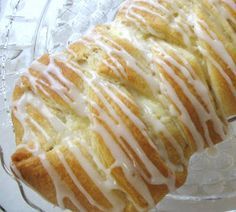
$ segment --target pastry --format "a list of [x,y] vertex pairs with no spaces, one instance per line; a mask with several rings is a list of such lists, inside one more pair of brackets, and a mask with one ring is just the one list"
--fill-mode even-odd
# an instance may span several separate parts
[[[17,176],[53,204],[76,211],[145,211],[152,208],[168,193],[179,187],[184,183],[187,176],[188,161],[194,153],[223,141],[228,132],[227,119],[236,114],[235,45],[235,1],[193,1],[177,0],[173,1],[131,0],[123,3],[113,23],[99,25],[81,39],[69,45],[65,51],[50,55],[46,54],[35,60],[17,82],[13,93],[12,110],[12,117],[15,133],[17,148],[12,157],[12,168]],[[222,8],[228,11],[227,15],[222,12]]]

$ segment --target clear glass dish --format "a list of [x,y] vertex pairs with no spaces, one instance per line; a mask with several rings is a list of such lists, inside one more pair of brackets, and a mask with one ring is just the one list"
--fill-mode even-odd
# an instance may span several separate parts
[[[0,143],[2,150],[4,162],[7,167],[10,162],[10,156],[15,149],[14,136],[9,112],[11,94],[15,81],[33,59],[46,52],[52,53],[63,49],[68,43],[72,42],[84,34],[94,25],[112,20],[119,6],[123,0],[45,0],[38,1],[28,0],[8,0],[0,12],[0,99]],[[204,151],[203,153],[195,154],[191,159],[189,169],[189,175],[185,184],[175,192],[167,196],[158,206],[155,210],[162,211],[185,211],[212,210],[216,211],[231,210],[236,208],[236,126],[231,125],[232,131],[231,136],[224,142],[218,145],[213,149]],[[48,203],[37,194],[26,186],[23,185],[24,192],[29,201],[33,203],[31,206],[26,203],[14,179],[6,173],[2,167],[0,167],[0,205],[8,211],[33,211],[34,204],[46,211],[62,211]]]

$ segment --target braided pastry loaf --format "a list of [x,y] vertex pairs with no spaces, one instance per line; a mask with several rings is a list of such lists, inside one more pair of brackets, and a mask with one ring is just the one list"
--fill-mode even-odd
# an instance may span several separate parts
[[236,12],[234,0],[133,0],[125,1],[112,23],[98,26],[87,35],[72,44],[63,52],[53,55],[44,55],[32,63],[28,70],[17,82],[13,95],[12,117],[15,130],[17,149],[12,158],[12,166],[17,176],[33,188],[49,201],[56,205],[78,211],[144,211],[153,207],[169,192],[182,185],[186,178],[189,158],[194,153],[222,141],[227,134],[227,118],[236,114],[236,38],[235,34],[236,24]]

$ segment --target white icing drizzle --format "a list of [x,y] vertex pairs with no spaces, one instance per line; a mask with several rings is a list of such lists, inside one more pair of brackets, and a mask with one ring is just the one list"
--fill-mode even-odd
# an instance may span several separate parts
[[[231,11],[226,7],[229,7],[234,11],[236,12],[236,3],[233,2],[233,0],[207,0],[210,2],[208,3],[214,4],[222,16],[228,20],[229,20],[233,23],[236,24],[236,19],[232,13],[231,15]],[[225,4],[222,4],[223,3]]]
[[111,193],[112,189],[117,188],[117,187],[114,183],[110,178],[105,179],[107,180],[102,179],[100,175],[95,170],[88,161],[83,155],[78,147],[73,143],[72,144],[71,140],[67,142],[69,150],[73,153],[79,163],[83,168],[91,179],[103,194],[109,201],[111,204],[112,202],[113,209],[111,210],[116,211],[122,211],[124,207],[124,204],[115,197],[114,194]]
[[[164,124],[156,117],[155,116],[151,109],[146,105],[144,105],[144,110],[147,115],[148,113],[147,121],[153,128],[156,134],[157,133],[162,133],[167,140],[168,138],[168,140],[172,146],[176,151],[180,159],[182,164],[187,167],[188,162],[184,155],[184,154],[183,150],[181,146],[175,138],[168,130]],[[176,189],[175,182],[176,178],[175,173],[180,168],[174,164],[173,163],[170,159],[169,157],[167,148],[161,140],[157,140],[156,143],[158,149],[161,156],[167,165],[171,172],[169,170],[168,183],[168,187],[169,191],[173,191]],[[175,124],[175,121],[171,123]]]
[[[27,113],[26,108],[27,105],[30,104],[34,106],[35,106],[33,100],[37,99],[36,98],[32,93],[28,92],[26,92],[21,98],[13,103],[13,111],[14,115],[17,119],[22,125],[24,130],[24,132],[22,140],[25,144],[26,143],[31,140],[31,139],[37,137],[29,126],[27,122],[28,121],[38,130],[47,142],[51,142],[50,137],[47,133],[46,130],[43,129],[38,122],[37,122]],[[37,109],[39,108],[37,107],[36,107]]]
[[[144,70],[132,55],[131,55],[121,46],[118,43],[103,35],[103,36],[94,33],[92,36],[89,36],[89,40],[90,39],[105,52],[107,53],[110,59],[114,62],[115,66],[112,66],[112,70],[116,73],[120,72],[121,73],[125,76],[127,77],[124,67],[120,64],[119,60],[115,57],[112,55],[114,54],[120,57],[125,61],[126,65],[134,70],[137,74],[143,78],[150,87],[154,94],[158,92],[159,88],[158,83],[155,78],[153,78],[150,74],[145,72]],[[104,64],[107,64],[107,60],[103,59]],[[111,65],[107,66],[111,68]]]
[[212,65],[215,66],[215,67],[219,72],[228,85],[230,90],[234,96],[235,98],[236,96],[236,90],[231,79],[230,78],[225,72],[218,62],[210,55],[209,54],[205,49],[199,46],[199,50],[202,54],[203,55],[207,58]]
[[[147,3],[157,10],[159,10],[164,14],[163,17],[166,17],[172,13],[165,7],[161,4],[160,5],[160,1],[158,0],[153,0],[155,1],[151,0],[135,0],[132,2],[139,3],[143,3],[147,4]],[[160,15],[159,13],[158,15]]]
[[130,3],[126,9],[125,14],[126,19],[131,21],[133,23],[140,29],[142,29],[142,27],[141,23],[143,24],[150,33],[154,35],[159,36],[158,32],[156,32],[153,28],[148,25],[144,17],[137,13],[136,13],[132,10],[134,6],[135,5],[131,3],[131,5]]
[[[69,80],[63,75],[60,69],[56,65],[54,61],[54,58],[50,57],[50,62],[47,66],[37,61],[36,59],[31,66],[32,70],[33,69],[41,72],[43,76],[45,76],[48,81],[49,79],[50,85],[50,86],[64,101],[70,105],[79,116],[86,116],[87,113],[85,109],[86,109],[84,96],[82,95],[80,90]],[[59,81],[52,75],[54,75],[61,81]],[[62,85],[64,84],[65,86]]]
[[[169,20],[170,24],[170,26],[174,29],[181,35],[186,46],[190,45],[192,43],[191,42],[189,38],[189,34],[191,34],[191,30],[188,24],[185,24],[182,20],[186,18],[185,12],[176,5],[175,2],[171,1],[171,2],[167,1],[172,9],[173,9],[178,12],[178,14],[182,17],[180,18],[174,18],[172,22],[170,22],[169,17],[173,17],[172,11],[163,6],[159,1],[154,1],[156,2],[149,0],[146,1],[142,0],[136,0],[129,4],[125,14],[127,19],[133,22],[138,28],[142,28],[140,24],[136,22],[138,21],[137,20],[144,24],[147,30],[152,34],[158,37],[159,37],[159,35],[157,31],[150,26],[147,22],[144,17],[143,17],[139,14],[135,12],[134,13],[134,9],[139,9],[137,10],[142,11],[162,19],[164,21]],[[152,8],[152,9],[148,9],[147,4],[146,6],[147,2]],[[136,4],[138,3],[145,3],[144,5]],[[157,12],[153,11],[153,7],[157,11]],[[160,10],[163,14],[159,13]]]
[[[146,175],[144,174],[142,170],[140,170],[146,180],[153,184],[161,184],[166,183],[166,180],[159,171],[149,159],[137,142],[133,135],[126,126],[121,119],[103,96],[99,94],[99,92],[96,88],[96,93],[106,106],[106,107],[112,115],[119,123],[118,125],[113,125],[116,123],[112,123],[110,118],[110,122],[107,115],[107,117],[102,117],[103,121],[104,119],[108,124],[108,126],[112,128],[113,132],[119,141],[121,137],[125,139],[132,148],[132,149],[136,154],[142,161],[151,176],[151,179],[148,179]],[[142,120],[139,120],[137,116],[135,116],[125,104],[106,87],[109,85],[102,85],[103,88],[106,93],[109,97],[113,99],[113,100],[122,110],[136,126],[145,137],[149,143],[152,147],[154,149],[157,151],[155,146],[154,145],[150,140],[146,134],[146,130],[145,127],[141,121]],[[122,140],[121,143],[122,145]]]
[[178,4],[177,6],[177,1],[167,0],[165,1],[168,2],[170,7],[171,7],[172,11],[175,11],[177,14],[177,18],[176,16],[171,24],[170,22],[170,26],[174,28],[179,34],[181,34],[183,40],[185,45],[188,46],[192,45],[191,44],[190,37],[192,34],[192,33],[191,29],[188,23],[186,23],[187,18],[189,18],[186,15],[186,11],[184,11]]
[[28,145],[27,143],[22,143],[18,145],[17,144],[17,149],[25,148],[28,151],[33,155],[35,156],[39,155],[42,151],[41,150],[40,141],[32,131],[30,134],[30,138],[29,136],[30,140],[28,141],[33,142],[33,147]]
[[29,119],[29,120],[31,123],[32,124],[37,128],[44,137],[45,138],[47,142],[51,142],[50,136],[48,134],[39,123],[32,118]]
[[[145,193],[144,198],[148,203],[148,205],[154,205],[154,203],[150,193],[147,187],[141,178],[136,175],[135,179],[134,181],[133,173],[129,171],[129,172],[126,170],[131,170],[131,167],[134,166],[130,163],[128,167],[126,162],[125,164],[127,165],[123,166],[123,158],[125,157],[121,157],[121,163],[123,167],[126,167],[125,175],[128,180],[137,191],[141,194]],[[77,68],[70,66],[72,65],[67,64],[66,65],[74,71],[79,74],[79,76],[89,84],[92,84],[90,83],[94,80],[89,80],[82,72],[77,70]],[[35,64],[37,65],[32,67],[37,70],[41,69],[40,70],[41,72],[45,72],[45,69],[48,70],[48,67],[42,66],[38,64]],[[54,82],[53,82],[51,78],[50,83],[56,84],[56,88],[60,91],[61,87],[61,85]],[[49,112],[44,108],[42,108],[41,112],[45,114]],[[60,80],[69,87],[67,82],[66,84],[65,81],[61,76]],[[46,74],[44,75],[47,79],[51,77],[51,75],[50,74]],[[117,154],[116,156],[115,154],[116,161],[118,156],[123,154]],[[99,187],[102,191],[102,186],[104,186],[105,185],[100,185]],[[68,172],[69,172],[68,167],[65,167],[67,171]],[[71,178],[73,179],[72,173],[70,173]],[[32,81],[36,82],[35,79],[31,79]],[[115,147],[111,146],[110,145],[110,149]],[[135,204],[138,209],[139,207],[139,206],[134,203]],[[104,141],[107,137],[103,137]],[[65,163],[62,162],[64,166],[65,166]],[[101,131],[103,130],[99,130],[99,134]],[[99,161],[96,161],[96,165],[97,163]],[[116,205],[115,209],[117,207],[117,203]],[[120,187],[118,188],[122,190]],[[54,124],[51,125],[55,125],[55,122]],[[88,198],[87,194],[86,197]],[[37,102],[34,103],[37,104]],[[126,168],[129,167],[129,169]],[[112,185],[112,183],[109,184]],[[121,206],[121,204],[118,205]],[[59,190],[61,189],[56,189]],[[91,203],[91,198],[90,201]]]
[[[148,181],[153,184],[163,184],[163,183],[168,185],[168,179],[163,178],[162,174],[156,168],[147,157],[140,147],[136,144],[137,142],[130,131],[128,130],[123,122],[120,118],[115,112],[114,110],[109,104],[102,94],[99,93],[99,90],[94,87],[93,88],[96,93],[106,106],[109,111],[109,113],[120,123],[116,126],[114,122],[108,115],[104,114],[104,111],[97,104],[93,104],[93,105],[100,113],[99,117],[101,117],[107,124],[111,129],[113,133],[120,142],[120,145],[122,145],[121,137],[125,139],[129,144],[136,153],[140,158],[151,175],[153,179],[147,179],[147,177],[139,167],[139,169],[142,174],[143,177]],[[103,88],[109,96],[109,92],[105,86]],[[118,98],[113,96],[116,100],[116,104],[118,100],[119,101]],[[134,164],[135,167],[138,168],[137,165],[139,164]],[[128,108],[126,109],[122,108],[122,110],[128,110]],[[127,149],[126,146],[123,146],[124,149]],[[138,186],[135,183],[134,187]],[[124,104],[120,102],[117,104]],[[130,111],[129,110],[129,115],[131,115]],[[137,124],[137,121],[133,123]],[[143,129],[139,131],[143,132]],[[151,145],[155,148],[153,144]],[[123,107],[127,107],[125,106],[123,105]],[[134,121],[132,118],[130,119]],[[138,121],[141,125],[140,121]],[[112,98],[112,96],[109,97]],[[134,118],[137,119],[137,117]]]
[[159,13],[147,8],[148,7],[146,7],[139,5],[136,4],[135,6],[135,4],[130,6],[130,10],[133,9],[137,9],[141,11],[143,11],[147,13],[151,14],[155,16],[157,16],[161,18],[166,18],[164,17]]
[[[196,35],[201,39],[208,43],[209,45],[217,54],[224,62],[236,77],[236,65],[231,57],[225,48],[223,44],[217,37],[213,31],[210,31],[209,27],[208,26],[204,21],[199,19],[196,17],[195,16],[194,28]],[[211,36],[210,36],[206,33],[208,32]],[[203,25],[204,29],[202,27]],[[207,32],[205,31],[206,29],[207,31]]]
[[[100,179],[94,171],[92,171],[93,168],[90,169],[88,164],[82,159],[77,158],[80,163],[84,168],[95,184],[98,185],[100,189],[106,197],[112,194],[106,193],[113,189],[124,191],[122,192],[126,193],[125,189],[120,186],[116,183],[115,179],[112,178],[111,171],[117,167],[121,167],[124,173],[126,178],[133,187],[141,194],[143,194],[150,206],[154,205],[154,203],[151,195],[147,188],[146,184],[143,181],[136,173],[134,169],[134,166],[122,150],[119,145],[115,143],[109,132],[101,125],[93,115],[91,115],[91,120],[93,120],[93,124],[92,129],[100,135],[101,135],[108,149],[110,149],[111,153],[115,159],[114,163],[111,167],[107,168],[101,163],[96,154],[94,154],[93,149],[88,146],[85,141],[80,143],[87,151],[93,159],[98,168],[103,171],[106,175],[106,180],[101,182],[97,181]],[[113,203],[113,207],[110,211],[121,211],[124,206],[123,201],[122,203],[118,202],[116,198],[110,196],[108,199]],[[69,142],[74,139],[70,137],[66,144],[68,144],[70,149],[76,157],[81,156],[78,152],[78,148],[76,148],[72,142]],[[90,104],[98,110],[100,114],[104,112],[95,102],[91,101],[90,100]],[[127,197],[135,206],[137,208],[141,211],[145,210],[137,205],[129,195]]]
[[[197,75],[197,74],[193,69],[191,65],[185,57],[181,57],[178,52],[175,48],[169,45],[167,46],[168,45],[163,45],[163,48],[162,45],[153,44],[155,45],[160,48],[159,49],[159,50],[170,49],[173,54],[174,52],[174,57],[178,58],[183,64],[184,67],[186,67],[182,70],[185,77],[190,78],[192,78],[194,80],[200,78]],[[173,62],[178,68],[178,66],[183,67],[177,63],[176,60],[173,60]],[[170,58],[166,52],[165,50],[164,52],[166,56],[166,57]],[[196,85],[195,87],[197,87]],[[201,85],[200,87],[202,87]]]
[[[170,63],[179,69],[183,73],[186,78],[188,83],[191,83],[195,90],[202,99],[207,107],[208,112],[196,97],[192,94],[183,80],[175,74],[174,70],[164,61],[157,58],[153,59],[162,67],[163,67],[165,71],[169,76],[173,77],[173,79],[180,87],[183,92],[186,96],[191,102],[195,109],[201,122],[204,132],[204,134],[209,146],[213,146],[210,136],[207,124],[205,123],[209,120],[212,120],[216,132],[220,134],[223,139],[225,135],[224,130],[224,126],[222,122],[217,115],[208,95],[208,90],[200,80],[193,80],[190,76],[188,71],[185,67],[181,65],[175,60],[166,53],[162,48],[157,49],[164,54],[164,58]],[[166,95],[170,96],[174,103],[178,102],[180,103],[175,105],[177,105],[181,112],[181,116],[187,116],[183,113],[188,113],[186,109],[177,96],[176,93],[175,96],[178,100],[174,98],[173,94],[169,91]],[[197,146],[201,149],[203,145],[198,142]],[[170,88],[172,86],[165,80],[165,86],[167,82]],[[204,142],[204,139],[199,135],[201,138],[200,142]],[[185,123],[187,128],[189,126]],[[175,90],[172,88],[173,92]],[[189,117],[191,120],[190,116]]]
[[236,12],[236,3],[232,0],[221,0],[228,5],[232,10]]
[[163,143],[162,141],[158,141],[158,149],[160,150],[160,154],[163,159],[164,159],[166,164],[167,164],[169,168],[172,172],[170,173],[169,171],[168,179],[169,177],[168,188],[170,192],[171,192],[176,190],[175,181],[176,183],[176,178],[175,171],[177,171],[177,169],[176,165],[171,162],[168,154],[167,149]]
[[[94,38],[95,39],[97,40],[95,42],[100,40],[113,54],[117,55],[123,59],[128,67],[129,67],[136,72],[136,74],[142,77],[150,87],[154,95],[159,91],[159,88],[157,80],[147,72],[144,71],[144,70],[137,60],[131,55],[120,45],[116,42],[110,39],[106,36],[102,36],[102,37],[99,35]],[[110,43],[116,47],[111,47],[113,46],[107,44],[104,42],[101,41],[104,40]],[[120,62],[115,58],[113,56],[113,60],[117,60],[117,64],[118,63]]]
[[174,79],[174,80],[181,88],[181,89],[187,97],[192,103],[192,104],[195,108],[195,110],[197,113],[203,125],[207,142],[208,142],[208,145],[211,146],[213,145],[211,139],[209,135],[208,128],[206,124],[206,120],[207,121],[211,118],[204,109],[204,108],[194,95],[192,94],[191,93],[188,88],[185,84],[183,80],[178,77],[174,72],[173,69],[164,62],[163,61],[159,61],[156,59],[159,65],[161,65],[170,76],[175,76]]
[[[164,50],[165,49],[161,47],[161,45],[156,46],[156,47],[163,55],[164,53],[164,59],[166,60],[180,70],[181,72],[187,80],[186,82],[190,83],[191,84],[198,95],[204,103],[205,107],[201,104],[197,97],[193,96],[189,90],[187,86],[185,86],[185,81],[181,80],[173,71],[171,68],[166,70],[167,71],[171,71],[170,76],[174,76],[175,82],[177,82],[180,86],[185,94],[192,103],[192,104],[195,108],[195,110],[200,118],[203,124],[204,128],[208,131],[208,129],[206,125],[205,124],[207,120],[212,120],[215,131],[216,132],[223,138],[225,137],[224,129],[224,125],[218,116],[212,103],[210,99],[210,95],[208,89],[201,80],[196,78],[196,75],[192,69],[191,65],[186,61],[185,62],[186,66],[180,64]],[[195,79],[192,77],[190,73],[192,73],[195,77]],[[208,139],[209,145],[211,145],[211,141],[209,140]],[[207,137],[210,139],[208,134]],[[182,56],[182,62],[183,60],[184,56],[183,58]],[[207,107],[207,109],[204,108]]]
[[161,76],[163,83],[161,83],[161,88],[162,92],[169,96],[176,105],[180,110],[182,112],[180,118],[185,125],[190,131],[192,135],[196,142],[197,148],[199,151],[203,149],[204,145],[203,147],[204,142],[202,136],[197,130],[193,123],[189,114],[185,107],[182,103],[177,95],[175,90],[174,89],[165,78]]
[[[224,46],[214,33],[215,32],[212,32],[204,21],[199,19],[195,16],[193,19],[193,23],[195,32],[198,37],[209,44],[211,47],[217,54],[227,65],[231,72],[236,76],[236,65]],[[198,46],[199,51],[215,66],[221,75],[228,85],[233,95],[236,97],[236,90],[231,79],[230,78],[218,62],[212,57],[208,51],[201,46]],[[210,37],[207,33],[207,32],[211,35]],[[203,25],[204,29],[202,27]]]
[[[106,60],[102,58],[101,58],[103,63],[109,67],[118,77],[126,77],[126,73],[123,67],[112,55],[112,50],[109,46],[105,44],[101,41],[100,40],[96,41],[91,35],[90,39],[92,39],[92,41],[96,43],[96,45],[100,47],[103,51],[107,53],[113,64],[110,63]],[[91,44],[88,41],[84,40],[80,40],[88,47],[90,47]]]
[[[60,152],[61,151],[57,148],[54,149],[60,161],[68,174],[78,189],[84,196],[89,202],[92,205],[101,210],[102,210],[106,209],[102,207],[98,204],[97,203],[86,190],[75,175],[70,167],[68,163],[64,157],[64,154]],[[87,169],[86,170],[87,172]]]
[[[176,139],[171,134],[166,127],[158,118],[154,116],[148,107],[144,105],[144,109],[149,116],[148,115],[148,120],[153,127],[155,131],[155,132],[159,133],[159,132],[163,133],[164,137],[168,139],[168,140],[177,152],[180,158],[184,165],[185,164],[187,163],[186,157],[185,159],[184,153],[182,148]],[[165,161],[169,159],[168,154],[166,154]],[[165,150],[166,152],[168,151],[166,150]]]
[[27,99],[27,103],[29,103],[36,108],[42,114],[44,118],[48,120],[53,128],[57,131],[64,131],[66,128],[65,124],[53,114],[52,113],[42,100],[39,98],[35,98],[37,97],[31,94],[32,93],[27,93],[28,97]]
[[[181,33],[181,35],[186,46],[192,45],[191,44],[191,42],[189,38],[189,34],[185,32],[187,31],[189,27],[185,24],[181,22],[182,20],[179,21],[179,22],[175,22],[171,24],[171,28],[172,26],[180,35]],[[182,28],[181,26],[182,24]]]
[[45,154],[41,154],[40,153],[39,158],[43,166],[49,175],[54,185],[55,190],[56,194],[57,203],[61,208],[65,208],[63,200],[67,197],[81,212],[86,211],[86,210],[77,199],[74,194],[64,183],[53,166],[50,163],[47,159]]
[[[125,175],[125,177],[128,181],[135,189],[147,202],[149,206],[153,206],[154,205],[154,201],[149,190],[148,189],[146,185],[139,175],[136,174],[133,164],[130,161],[120,147],[114,140],[110,134],[95,118],[93,121],[93,130],[99,134],[102,138],[106,145],[108,147],[112,154],[115,159],[115,163],[107,170],[109,170],[108,174],[110,174],[113,168],[117,167],[121,167]],[[141,209],[134,201],[130,196],[131,195],[127,195],[128,199],[138,208]],[[126,190],[119,187],[121,191],[122,190]]]
[[[207,42],[211,44],[210,45],[223,60],[228,66],[235,75],[236,69],[235,64],[225,48],[221,42],[219,41],[214,33],[208,30],[212,37],[213,35],[214,40],[211,39],[207,34],[207,33],[202,34],[203,31],[197,34],[201,34],[201,37],[204,37],[205,41],[207,40]],[[220,71],[222,75],[229,85],[230,89],[235,96],[235,88],[233,87],[232,80],[230,80],[226,73],[224,73]],[[177,5],[173,2],[167,1],[172,4],[170,4],[173,10],[178,11],[182,18],[186,17],[185,16],[184,11],[181,10],[183,9],[179,9]],[[184,24],[186,25],[182,28],[186,30],[187,30],[188,33],[181,33],[184,34],[189,34],[191,33],[190,26],[192,24]],[[131,13],[128,8],[132,8],[134,4],[131,3],[126,11],[126,18],[130,18],[129,16]],[[147,24],[144,19],[144,18],[140,16],[136,17],[138,15],[136,14],[131,14],[138,19],[139,18],[141,22]],[[182,21],[179,23],[175,23],[177,22],[172,23],[173,26],[178,26],[184,22]],[[191,20],[189,18],[185,18],[191,22],[189,23],[193,22],[196,23],[196,22],[195,18],[190,18],[194,20]],[[130,21],[137,22],[134,18]],[[206,26],[206,25],[201,19],[201,23]],[[175,30],[181,32],[181,28]],[[233,6],[232,1],[231,1],[230,5]],[[205,56],[209,57],[209,54],[205,55]],[[145,1],[146,3],[150,1]],[[141,2],[139,1],[134,1],[137,2]],[[182,19],[177,19],[180,20]],[[185,40],[186,42],[186,37]]]

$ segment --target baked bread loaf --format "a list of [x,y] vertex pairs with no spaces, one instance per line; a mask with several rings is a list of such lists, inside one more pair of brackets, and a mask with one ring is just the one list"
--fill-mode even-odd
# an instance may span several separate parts
[[69,46],[65,51],[52,55],[45,54],[31,64],[27,72],[23,74],[16,84],[13,95],[12,112],[17,148],[12,157],[12,168],[17,176],[53,204],[76,211],[145,211],[153,207],[169,192],[181,186],[187,177],[188,162],[191,155],[224,140],[228,132],[227,119],[236,114],[236,45],[235,26],[236,12],[234,0],[190,0],[130,0],[123,3],[113,23],[98,25],[88,34]]

